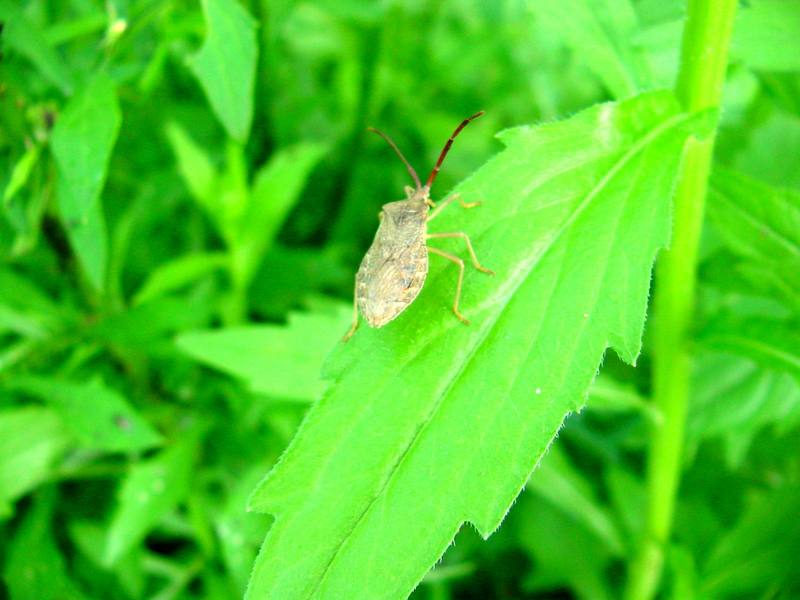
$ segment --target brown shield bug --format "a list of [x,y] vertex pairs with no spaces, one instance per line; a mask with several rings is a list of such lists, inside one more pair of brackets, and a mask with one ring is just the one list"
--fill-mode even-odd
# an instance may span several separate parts
[[454,315],[466,325],[470,322],[458,311],[465,267],[461,258],[427,245],[427,239],[458,238],[463,240],[475,269],[493,275],[492,271],[480,265],[468,236],[465,232],[427,233],[427,224],[454,200],[458,200],[463,208],[478,206],[479,202],[466,203],[456,193],[435,204],[430,197],[430,188],[455,138],[468,123],[485,113],[481,111],[463,120],[446,142],[426,182],[423,186],[417,174],[392,140],[382,132],[373,128],[368,129],[381,136],[390,146],[406,166],[416,186],[405,186],[406,199],[385,204],[379,216],[380,223],[373,242],[363,259],[355,278],[354,307],[353,324],[343,340],[348,341],[359,325],[359,310],[371,327],[381,327],[396,317],[411,304],[420,292],[428,271],[428,252],[434,253],[455,263],[460,268],[453,307]]

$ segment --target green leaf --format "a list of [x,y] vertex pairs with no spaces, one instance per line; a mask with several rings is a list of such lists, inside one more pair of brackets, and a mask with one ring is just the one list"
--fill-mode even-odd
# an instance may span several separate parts
[[[633,362],[639,353],[652,264],[657,251],[668,239],[670,197],[684,144],[689,134],[707,126],[708,118],[682,114],[670,93],[649,93],[618,104],[600,104],[560,123],[510,129],[500,136],[507,148],[457,188],[466,200],[484,200],[484,206],[468,211],[455,207],[434,223],[436,231],[468,231],[481,261],[499,274],[493,278],[468,270],[461,307],[473,324],[465,327],[450,312],[457,269],[433,257],[425,291],[397,320],[378,331],[363,327],[348,344],[338,346],[326,371],[333,384],[310,412],[286,453],[252,496],[251,508],[276,515],[254,569],[247,598],[405,598],[442,554],[463,522],[470,521],[485,538],[496,529],[568,414],[580,408],[606,349],[611,344],[625,361]],[[455,239],[449,249],[464,253]]]
[[4,574],[10,600],[78,600],[85,598],[68,577],[65,560],[56,543],[52,533],[54,501],[53,494],[41,494],[20,523],[9,545]]
[[800,383],[788,374],[762,368],[752,361],[735,355],[703,352],[697,356],[691,387],[692,395],[687,423],[687,437],[690,444],[696,444],[703,438],[722,437],[725,443],[727,463],[735,468],[740,464],[756,434],[766,425],[775,424],[783,431],[800,422]]
[[241,597],[245,590],[260,542],[268,528],[268,517],[245,511],[249,494],[262,476],[265,465],[254,465],[238,478],[234,487],[228,495],[225,506],[215,517],[214,526],[219,541],[221,554],[227,570],[237,587],[237,597]]
[[212,273],[217,270],[222,269],[227,265],[227,256],[222,253],[207,252],[187,255],[165,262],[158,266],[148,277],[134,297],[133,304],[141,304],[182,288]]
[[239,242],[241,237],[240,230],[245,220],[250,195],[247,185],[247,166],[243,146],[229,139],[225,149],[226,160],[224,170],[218,172],[205,150],[192,139],[190,135],[176,123],[172,122],[166,127],[166,135],[177,161],[178,169],[192,197],[203,210],[214,225],[229,247],[235,247]]
[[63,219],[86,220],[91,207],[99,196],[104,184],[109,160],[117,137],[121,120],[114,84],[107,77],[99,76],[82,89],[68,104],[58,118],[51,137],[51,147],[59,170],[60,204]]
[[342,264],[341,251],[332,245],[322,249],[307,247],[286,247],[276,242],[264,258],[263,266],[254,279],[251,289],[251,304],[258,313],[274,319],[281,319],[299,305],[305,305],[303,300],[309,297],[309,290],[323,290],[334,289],[351,290],[353,283],[352,266]]
[[184,499],[189,492],[198,440],[197,430],[181,433],[180,440],[148,460],[135,463],[122,482],[118,495],[117,505],[107,531],[104,559],[105,566],[112,566],[137,544],[141,542],[151,529],[155,526]]
[[[5,215],[16,234],[11,251],[12,256],[21,256],[26,254],[35,247],[39,239],[42,222],[51,195],[47,186],[41,186],[27,194],[18,194],[19,188],[13,189],[18,185],[24,185],[23,181],[14,179],[19,175],[27,178],[29,174],[22,174],[16,168],[6,190]],[[24,169],[29,167],[21,161],[16,166]],[[37,178],[38,183],[42,180]]]
[[25,253],[33,247],[38,239],[41,222],[49,197],[48,193],[41,189],[26,195],[19,193],[25,186],[38,163],[41,152],[41,144],[31,144],[15,163],[3,194],[3,208],[7,219],[17,233],[11,255],[20,255]]
[[[780,110],[773,110],[765,120],[751,129],[743,147],[741,140],[732,139],[731,143],[736,151],[734,165],[743,173],[764,182],[780,187],[800,188],[800,115]],[[750,125],[748,112],[744,124]]]
[[69,437],[56,413],[48,408],[32,407],[9,408],[0,410],[0,486],[0,518],[9,515],[11,511],[9,503],[33,489],[52,474],[52,466],[67,446]]
[[71,95],[73,86],[72,76],[60,57],[42,33],[26,16],[16,3],[11,0],[0,0],[0,22],[4,23],[3,37],[10,47],[28,58],[44,76],[57,86],[64,95]]
[[121,116],[113,83],[104,76],[99,76],[92,81],[71,100],[58,120],[51,136],[51,147],[58,169],[58,196],[60,216],[71,243],[90,281],[96,289],[103,289],[107,259],[106,232],[100,195],[105,181],[109,160],[120,128]]
[[83,267],[90,282],[96,289],[101,290],[105,287],[105,280],[108,260],[107,231],[103,209],[101,203],[97,202],[89,207],[89,211],[82,222],[70,221],[65,221],[70,241]]
[[670,592],[668,596],[664,596],[669,600],[680,600],[699,597],[698,586],[698,578],[695,557],[688,548],[677,545],[673,545],[669,548],[668,555],[669,571],[672,576],[670,584]]
[[257,51],[255,22],[240,4],[234,0],[202,0],[207,27],[207,35],[201,50],[189,59],[189,65],[203,88],[214,112],[232,138],[242,142],[247,138],[253,115],[253,100]]
[[766,264],[780,267],[788,278],[800,287],[800,194],[794,190],[775,188],[737,172],[716,166],[712,175],[708,201],[708,213],[716,230],[729,248],[741,256],[753,259]]
[[797,517],[797,511],[800,504],[800,490],[795,486],[787,486],[758,495],[744,512],[738,522],[719,542],[711,553],[702,574],[701,590],[709,597],[716,598],[735,597],[757,597],[769,589],[776,591],[782,589],[788,591],[786,596],[773,593],[773,597],[795,597],[800,587],[800,578],[796,563],[796,551],[800,544],[800,521]]
[[318,397],[325,387],[320,374],[323,361],[332,345],[343,335],[352,316],[352,309],[343,305],[333,314],[291,314],[286,325],[266,325],[234,327],[218,330],[184,332],[176,338],[177,346],[192,358],[243,380],[253,390],[275,398],[310,401]]
[[607,570],[610,557],[607,548],[579,521],[575,521],[573,516],[559,510],[559,504],[538,498],[531,502],[523,497],[520,501],[522,512],[516,523],[520,546],[531,555],[534,567],[525,584],[526,591],[549,591],[565,585],[575,591],[575,597],[605,600],[612,598],[603,574]]
[[101,7],[93,6],[82,6],[80,12],[81,16],[63,20],[53,23],[49,23],[44,35],[51,45],[59,46],[79,38],[86,37],[96,33],[102,33],[104,29],[112,25],[109,20],[114,18],[113,12],[120,6],[121,2],[116,2],[108,13]]
[[10,387],[38,396],[52,406],[60,416],[64,424],[84,448],[112,452],[129,452],[145,450],[161,443],[161,437],[121,395],[98,380],[82,383],[52,378],[23,377],[12,381]]
[[54,318],[61,315],[65,307],[59,305],[51,298],[32,280],[7,267],[0,267],[0,302],[7,304],[31,314],[39,314]]
[[741,60],[752,68],[774,71],[800,71],[800,37],[797,32],[800,21],[800,3],[783,0],[751,0],[743,5],[735,27],[730,50],[732,57]]
[[626,534],[625,538],[629,551],[635,549],[636,541],[641,539],[645,526],[645,509],[647,498],[644,483],[635,475],[621,466],[612,464],[604,472],[606,486],[610,502],[619,523]]
[[566,454],[557,447],[553,447],[540,464],[535,475],[528,483],[528,489],[547,500],[559,510],[594,534],[598,540],[602,542],[609,553],[619,556],[623,555],[623,544],[619,531],[608,513],[599,503],[588,483],[581,474],[570,462]]
[[242,274],[244,281],[250,282],[264,254],[268,250],[290,211],[297,201],[311,171],[325,151],[325,147],[319,144],[301,143],[282,150],[274,154],[269,161],[256,175],[251,192],[248,206],[241,224],[241,233],[236,239],[235,252],[242,264]]
[[40,340],[47,338],[60,329],[68,318],[68,311],[58,306],[41,290],[34,283],[11,270],[0,268],[0,333],[13,332],[24,337]]
[[[700,271],[706,311],[710,316],[722,310],[734,310],[743,314],[753,314],[742,305],[747,300],[751,302],[760,301],[764,307],[759,313],[763,316],[780,316],[789,317],[793,312],[800,315],[800,288],[792,280],[792,276],[784,274],[785,268],[776,261],[765,261],[738,256],[733,251],[721,250],[714,253],[702,263]],[[707,227],[706,232],[709,236],[714,233],[712,227]],[[720,306],[714,306],[712,302],[720,302]]]
[[630,42],[638,29],[636,14],[629,0],[538,0],[530,4],[531,9],[547,28],[563,36],[567,45],[575,51],[577,61],[586,64],[602,82],[611,94],[617,98],[628,97],[648,87],[650,83],[650,74],[644,53]]
[[[740,5],[732,35],[730,53],[733,60],[742,62],[750,68],[771,71],[795,71],[800,69],[800,42],[796,33],[796,24],[800,18],[800,6],[791,0],[752,0]],[[667,9],[650,26],[635,34],[631,42],[633,46],[645,49],[650,63],[657,74],[657,81],[672,82],[677,73],[683,31],[686,19],[684,15],[675,15],[678,11]],[[675,3],[650,2],[655,5],[680,6]],[[639,2],[637,10],[646,4]]]
[[13,332],[25,337],[36,338],[40,339],[46,337],[48,332],[45,324],[34,316],[29,316],[6,305],[0,304],[0,333]]
[[[146,575],[143,567],[142,552],[130,552],[117,563],[111,572],[116,581],[108,585],[108,589],[104,589],[94,597],[119,597],[122,589],[130,598],[139,598],[143,596],[146,582]],[[102,568],[107,571],[103,565],[103,557],[106,532],[103,525],[97,522],[73,520],[69,523],[69,536],[77,550],[91,562],[93,576]]]
[[[772,298],[796,311],[800,308],[800,193],[790,189],[776,188],[735,171],[716,166],[712,174],[707,203],[711,230],[728,250],[712,256],[703,265],[702,275],[704,280],[719,289],[736,291]],[[773,310],[770,316],[779,315]]]
[[723,315],[710,322],[700,334],[699,339],[704,347],[719,350],[750,358],[768,368],[786,371],[800,380],[800,325],[784,320],[754,317],[746,318],[735,316]]
[[166,345],[171,349],[171,340],[167,343],[167,337],[178,331],[205,326],[209,320],[210,308],[205,302],[198,300],[189,301],[170,297],[162,297],[133,307],[129,310],[112,315],[96,324],[87,331],[89,335],[103,342],[146,352],[152,352],[164,349],[159,346]]
[[41,148],[39,145],[31,145],[15,164],[8,183],[3,194],[3,201],[5,206],[8,207],[10,202],[19,190],[23,188],[27,181],[33,168],[36,164],[38,160]]
[[[652,71],[653,81],[660,85],[673,84],[677,75],[683,27],[685,22],[685,15],[681,14],[673,20],[660,18],[653,22],[644,26],[632,37],[630,42],[633,46],[646,52],[647,59]],[[637,6],[644,6],[640,2]],[[666,15],[670,18],[674,15]]]
[[167,139],[176,158],[178,170],[191,194],[201,207],[208,212],[210,216],[214,216],[214,196],[218,175],[208,155],[189,135],[181,126],[174,122],[170,122],[165,129]]
[[606,374],[600,373],[590,387],[587,405],[590,410],[601,412],[614,413],[630,411],[637,411],[656,424],[660,419],[659,412],[637,392],[632,384],[621,382]]

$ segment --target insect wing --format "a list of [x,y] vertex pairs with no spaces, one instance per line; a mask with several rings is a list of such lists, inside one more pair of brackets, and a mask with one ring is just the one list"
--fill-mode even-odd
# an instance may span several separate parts
[[365,257],[359,270],[357,293],[359,310],[372,327],[381,327],[399,315],[416,297],[421,289],[427,274],[428,264],[427,248],[423,242],[400,245],[388,245],[381,243],[380,236],[376,236],[375,241]]

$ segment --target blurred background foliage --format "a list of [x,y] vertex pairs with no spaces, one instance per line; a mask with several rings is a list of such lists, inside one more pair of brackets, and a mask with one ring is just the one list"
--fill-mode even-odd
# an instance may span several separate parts
[[[3,57],[0,63],[0,432],[0,598],[240,598],[271,518],[243,512],[247,496],[289,442],[306,408],[324,387],[317,374],[325,355],[348,326],[353,273],[375,230],[380,204],[400,198],[408,175],[383,142],[364,133],[369,124],[389,132],[420,172],[428,169],[457,121],[481,108],[488,111],[457,144],[436,184],[440,195],[499,150],[492,134],[507,126],[553,120],[593,104],[672,84],[677,67],[684,3],[659,0],[337,1],[233,0],[0,0]],[[800,295],[796,223],[800,165],[800,11],[793,1],[743,3],[736,25],[703,252],[700,319],[705,328],[688,428],[687,465],[664,588],[665,597],[789,598],[800,595],[796,557],[800,542],[800,395],[796,327]],[[609,355],[584,412],[572,418],[502,528],[486,543],[467,527],[414,598],[618,598],[630,547],[643,523],[642,453],[648,423],[658,418],[648,406],[648,358],[633,370]],[[725,199],[772,197],[773,221],[787,226],[787,260],[750,240],[759,233],[731,225]],[[781,352],[760,352],[715,333],[715,324],[738,322]]]

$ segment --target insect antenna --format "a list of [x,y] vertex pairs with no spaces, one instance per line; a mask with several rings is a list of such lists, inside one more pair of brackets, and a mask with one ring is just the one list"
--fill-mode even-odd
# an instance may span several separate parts
[[428,188],[430,188],[439,171],[445,157],[449,151],[456,136],[473,120],[483,115],[485,111],[480,111],[463,120],[459,126],[455,130],[446,143],[425,185]]
[[367,127],[368,131],[375,133],[382,137],[390,146],[406,166],[410,174],[416,185],[417,189],[421,189],[421,182],[416,172],[401,152],[397,146],[388,136],[378,129],[371,127]]

